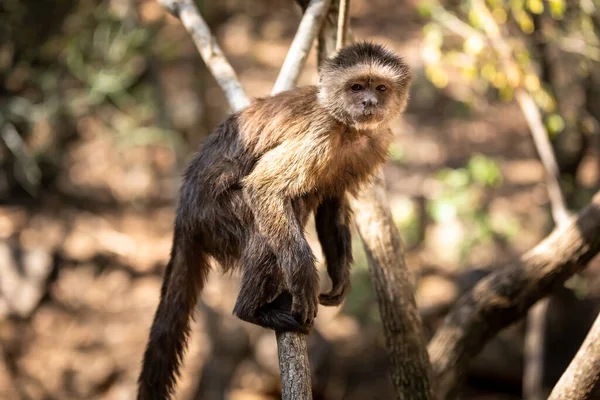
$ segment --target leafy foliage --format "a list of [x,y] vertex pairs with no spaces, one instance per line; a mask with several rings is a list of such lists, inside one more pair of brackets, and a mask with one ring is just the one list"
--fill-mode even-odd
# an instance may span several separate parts
[[487,6],[496,22],[503,30],[502,34],[506,37],[517,63],[517,69],[507,68],[491,46],[482,29],[482,19],[471,1],[461,1],[451,12],[435,1],[420,6],[420,14],[431,20],[424,28],[424,38],[422,53],[427,77],[437,88],[444,88],[450,85],[459,86],[460,100],[472,105],[483,96],[494,93],[503,101],[512,101],[515,87],[524,87],[533,95],[539,107],[547,114],[546,124],[550,134],[559,134],[564,128],[564,121],[557,109],[554,87],[543,76],[541,60],[545,55],[535,51],[536,42],[553,43],[562,52],[561,57],[570,57],[578,64],[577,73],[585,77],[600,59],[600,42],[597,23],[594,16],[599,10],[590,2],[567,2],[563,0],[552,0],[547,3],[537,0],[488,0]]
[[483,155],[475,155],[469,161],[465,167],[454,169],[447,168],[441,170],[436,174],[435,179],[441,188],[434,199],[429,200],[427,207],[428,212],[435,222],[442,223],[458,219],[466,228],[466,234],[462,241],[461,250],[461,258],[464,262],[470,250],[478,244],[490,243],[496,236],[507,238],[514,237],[518,232],[519,228],[517,220],[504,219],[501,223],[494,221],[484,206],[486,188],[498,187],[502,181],[502,175],[496,163]]
[[[77,135],[77,123],[81,118],[92,117],[102,124],[106,132],[111,133],[117,145],[125,146],[154,144],[158,143],[173,147],[181,146],[181,137],[176,133],[166,129],[157,121],[158,107],[152,76],[148,72],[148,54],[152,54],[152,41],[162,24],[148,25],[126,24],[105,5],[90,1],[78,3],[60,2],[66,12],[56,14],[53,22],[57,28],[43,37],[37,29],[34,34],[21,38],[18,32],[27,32],[32,12],[45,8],[11,1],[4,6],[13,12],[3,17],[2,29],[10,36],[9,42],[0,48],[0,90],[6,94],[6,101],[0,104],[0,127],[2,142],[8,151],[0,154],[0,161],[5,167],[3,190],[10,190],[14,182],[36,197],[44,180],[52,179],[52,173],[59,167],[67,142]],[[28,48],[27,52],[16,52],[21,48]],[[20,43],[28,39],[30,43]]]

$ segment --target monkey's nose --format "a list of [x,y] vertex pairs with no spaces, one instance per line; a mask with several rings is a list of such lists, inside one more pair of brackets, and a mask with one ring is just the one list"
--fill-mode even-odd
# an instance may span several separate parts
[[362,101],[363,108],[364,107],[372,107],[377,105],[377,99],[373,98],[369,98],[371,99],[366,99]]

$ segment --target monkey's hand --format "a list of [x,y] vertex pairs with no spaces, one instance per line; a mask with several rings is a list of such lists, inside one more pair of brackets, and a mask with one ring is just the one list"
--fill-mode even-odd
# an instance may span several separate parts
[[349,292],[351,288],[351,284],[349,276],[345,276],[339,280],[334,280],[332,283],[332,289],[328,293],[324,293],[319,295],[319,303],[324,306],[338,306],[342,303],[346,296]]
[[319,301],[318,297],[319,289],[319,277],[315,267],[310,267],[308,271],[303,271],[298,275],[302,275],[302,279],[294,280],[298,283],[292,285],[290,289],[292,296],[292,307],[291,312],[295,319],[302,324],[308,327],[311,327],[317,314]]

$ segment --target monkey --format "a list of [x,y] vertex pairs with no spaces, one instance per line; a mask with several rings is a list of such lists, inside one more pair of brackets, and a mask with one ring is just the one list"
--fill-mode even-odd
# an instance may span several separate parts
[[[278,331],[310,333],[319,305],[338,306],[350,290],[350,266],[353,261],[350,230],[351,214],[348,197],[356,193],[386,160],[392,134],[386,123],[406,109],[413,74],[403,59],[384,46],[369,42],[357,42],[341,49],[320,67],[318,84],[296,88],[272,96],[255,99],[248,106],[226,118],[204,141],[184,172],[175,219],[172,245],[162,284],[159,303],[153,320],[138,382],[138,399],[168,399],[173,393],[190,331],[190,320],[213,261],[226,272],[239,267],[242,272],[241,284],[233,312],[241,320]],[[303,231],[310,215],[314,215],[317,235],[323,251],[327,271],[332,283],[331,291],[321,294],[315,258]]]

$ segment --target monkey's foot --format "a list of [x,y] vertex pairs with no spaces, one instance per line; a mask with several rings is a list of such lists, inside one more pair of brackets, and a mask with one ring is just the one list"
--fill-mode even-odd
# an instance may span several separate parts
[[[308,278],[307,281],[297,287],[292,287],[289,294],[286,292],[282,293],[282,297],[284,295],[291,297],[291,313],[300,324],[307,325],[312,325],[318,313],[318,293],[319,289],[318,284],[318,275],[313,279]],[[307,283],[311,281],[314,283]]]
[[345,294],[335,294],[325,293],[319,295],[319,303],[324,306],[339,306],[343,301],[345,297]]
[[258,309],[251,315],[241,312],[238,310],[234,310],[235,315],[239,318],[247,322],[277,331],[284,331],[297,332],[305,334],[309,334],[313,327],[312,320],[310,324],[302,324],[292,315],[291,311],[292,297],[288,292],[283,292],[272,302],[266,304]]
[[312,329],[312,324],[308,325],[303,325],[298,322],[290,312],[270,312],[261,312],[257,317],[258,325],[278,331],[283,331],[296,332],[305,334],[309,334]]
[[338,306],[342,303],[350,289],[351,285],[349,279],[344,282],[345,283],[334,285],[331,291],[327,293],[323,293],[319,295],[319,303],[324,306]]

